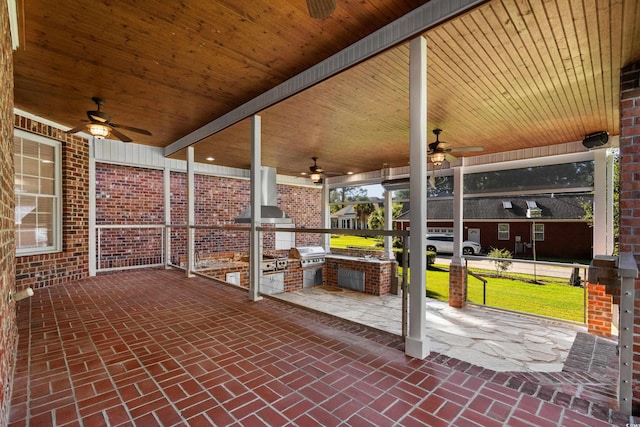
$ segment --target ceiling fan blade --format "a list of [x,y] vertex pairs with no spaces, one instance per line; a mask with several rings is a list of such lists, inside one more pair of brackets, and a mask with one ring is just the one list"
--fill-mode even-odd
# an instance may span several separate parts
[[329,17],[336,8],[336,0],[307,0],[307,4],[310,16],[315,19],[323,19]]
[[109,123],[110,126],[114,128],[121,128],[130,131],[150,136],[152,135],[150,131],[126,125],[111,123]]
[[110,115],[104,112],[97,110],[93,111],[87,111],[87,117],[88,117],[90,121],[104,124],[109,122],[110,120]]
[[463,147],[453,148],[446,151],[450,152],[472,152],[483,151],[485,147],[479,146],[470,146],[468,147]]
[[74,128],[65,131],[66,134],[73,134],[81,131],[86,129],[86,125],[83,124]]
[[133,142],[133,140],[127,136],[113,128],[112,126],[111,129],[111,134],[119,139],[124,142]]

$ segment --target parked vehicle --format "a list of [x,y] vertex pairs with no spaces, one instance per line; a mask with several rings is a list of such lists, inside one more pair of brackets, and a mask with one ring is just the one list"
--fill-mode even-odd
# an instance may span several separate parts
[[[427,234],[426,250],[438,253],[453,253],[453,236],[444,234]],[[472,241],[466,240],[462,242],[462,255],[478,255],[481,251],[481,246],[479,243]]]

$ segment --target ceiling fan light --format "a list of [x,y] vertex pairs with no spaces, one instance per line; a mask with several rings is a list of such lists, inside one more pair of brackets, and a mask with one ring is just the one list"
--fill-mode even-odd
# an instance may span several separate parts
[[106,125],[92,123],[92,124],[87,125],[87,127],[92,136],[93,136],[97,139],[103,139],[109,135],[110,131],[110,130]]
[[310,176],[310,180],[311,178],[312,182],[317,184],[321,182],[322,178],[320,174],[318,173],[313,173]]
[[435,166],[439,166],[444,162],[445,158],[445,154],[441,152],[437,152],[432,154],[431,155],[431,161]]

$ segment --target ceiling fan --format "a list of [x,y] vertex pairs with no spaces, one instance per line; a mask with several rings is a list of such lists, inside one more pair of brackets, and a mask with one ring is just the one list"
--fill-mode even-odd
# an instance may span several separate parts
[[97,110],[90,110],[86,112],[87,116],[89,120],[81,120],[86,123],[64,132],[68,134],[73,134],[81,131],[86,130],[97,139],[103,139],[111,135],[124,142],[132,142],[133,140],[118,130],[119,128],[145,135],[151,136],[152,134],[147,130],[126,125],[111,123],[111,116],[107,113],[101,110],[101,106],[105,103],[104,99],[97,97],[91,97],[92,101],[97,105]]
[[315,19],[323,19],[329,17],[336,8],[336,0],[306,0],[310,16]]
[[473,146],[454,148],[447,148],[447,143],[445,142],[439,141],[439,136],[442,130],[437,128],[432,131],[436,136],[436,140],[428,145],[428,151],[427,153],[430,157],[431,162],[436,166],[441,165],[449,154],[453,152],[471,152],[482,151],[485,149],[481,146]]
[[323,182],[323,175],[322,175],[324,171],[321,167],[317,165],[317,157],[312,157],[313,162],[314,162],[312,166],[309,167],[310,173],[310,178],[314,184],[322,184]]
[[[314,184],[323,184],[323,177],[343,175],[345,173],[339,172],[332,172],[326,171],[321,167],[317,163],[318,157],[312,157],[313,163],[309,168],[310,173],[308,174],[310,178]],[[303,171],[302,175],[307,175],[307,173]]]

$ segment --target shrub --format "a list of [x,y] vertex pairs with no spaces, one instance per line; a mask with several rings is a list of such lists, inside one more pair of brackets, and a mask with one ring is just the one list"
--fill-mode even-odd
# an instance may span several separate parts
[[[488,257],[493,258],[497,258],[512,259],[512,255],[510,251],[506,249],[501,249],[493,248],[488,252]],[[498,277],[502,276],[503,272],[507,271],[511,267],[512,263],[510,261],[492,260],[496,269],[496,273]]]
[[[427,268],[435,263],[436,257],[436,253],[431,251],[427,251],[426,256]],[[394,251],[396,260],[398,261],[400,267],[402,266],[403,262],[402,258],[403,256],[403,252],[401,251]],[[409,252],[406,253],[409,255]],[[409,265],[409,263],[406,264]]]
[[402,244],[402,239],[398,237],[394,237],[392,241],[392,245],[394,249],[395,248],[402,249],[403,245]]
[[426,254],[427,263],[427,267],[428,267],[434,264],[436,259],[436,252],[431,251],[427,251]]

